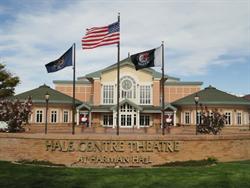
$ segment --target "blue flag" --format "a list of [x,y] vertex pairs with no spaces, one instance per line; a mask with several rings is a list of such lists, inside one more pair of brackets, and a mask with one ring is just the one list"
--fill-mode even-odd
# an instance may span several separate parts
[[60,58],[45,65],[48,73],[55,72],[64,68],[68,66],[72,66],[73,62],[73,46],[65,52]]

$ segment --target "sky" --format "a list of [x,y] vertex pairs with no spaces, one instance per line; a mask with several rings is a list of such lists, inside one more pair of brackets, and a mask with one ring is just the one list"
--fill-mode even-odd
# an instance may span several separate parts
[[76,77],[81,77],[88,73],[98,70],[115,63],[117,59],[117,45],[106,46],[90,50],[81,50],[81,39],[85,34],[86,29],[95,26],[105,26],[117,21],[118,12],[120,12],[121,59],[127,58],[128,53],[132,54],[158,47],[164,40],[165,52],[165,73],[170,76],[178,77],[183,81],[203,81],[202,89],[211,85],[221,90],[238,95],[250,94],[250,0],[205,0],[201,1],[179,0],[143,0],[139,1],[105,0],[17,0],[0,0],[0,62],[6,65],[7,70],[20,78],[21,82],[16,89],[17,94],[37,87],[44,84],[54,87],[53,80],[72,80],[72,67],[67,67],[60,71],[48,74],[45,67],[46,64],[58,58],[76,42]]

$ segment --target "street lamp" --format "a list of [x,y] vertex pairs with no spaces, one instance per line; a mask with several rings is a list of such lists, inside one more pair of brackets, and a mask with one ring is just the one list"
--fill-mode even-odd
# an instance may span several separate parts
[[197,117],[197,111],[199,100],[199,96],[197,94],[197,92],[194,98],[196,109],[196,136],[198,132],[197,131],[198,123],[197,119],[198,115]]
[[48,121],[47,123],[48,110],[48,106],[49,98],[50,96],[48,92],[45,94],[46,107],[46,111],[45,124],[45,134],[47,134],[47,127]]

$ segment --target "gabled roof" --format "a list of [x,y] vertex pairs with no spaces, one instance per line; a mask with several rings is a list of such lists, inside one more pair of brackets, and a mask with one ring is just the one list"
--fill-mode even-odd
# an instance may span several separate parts
[[178,109],[169,103],[168,103],[166,104],[165,105],[165,109],[163,110],[170,109],[173,111],[176,111]]
[[195,105],[194,98],[196,94],[199,96],[199,103],[200,103],[204,105],[242,105],[249,106],[250,108],[250,101],[247,100],[243,98],[232,95],[217,89],[211,86],[208,87],[196,93],[194,93],[185,97],[175,101],[172,103],[171,104],[176,106],[187,105]]
[[[41,86],[32,90],[30,90],[20,94],[14,96],[15,99],[19,99],[21,101],[25,100],[29,97],[31,97],[33,103],[45,103],[45,94],[48,92],[50,96],[49,99],[49,103],[56,104],[72,104],[73,97],[72,99],[72,97],[58,91],[53,89],[48,86],[44,84],[44,85]],[[75,101],[76,105],[78,105],[82,104],[82,102],[76,99]]]
[[[143,108],[139,106],[133,102],[128,99],[125,99],[119,103],[119,106],[121,106],[126,103],[127,103],[133,107],[140,110],[140,112]],[[111,110],[113,110],[117,108],[117,105],[115,105],[111,107]]]
[[91,109],[91,107],[89,103],[84,102],[83,101],[81,105],[80,105],[75,109],[80,110],[83,108],[85,108],[90,111]]
[[[101,77],[101,75],[103,72],[117,68],[117,63],[114,64],[109,66],[103,69],[87,74],[86,75],[82,77],[79,77],[76,79],[80,80],[78,79],[89,78],[97,78]],[[163,73],[158,72],[151,68],[145,68],[141,70],[138,71],[146,71],[150,73],[151,73],[154,78],[161,78],[162,74]],[[130,57],[129,57],[127,58],[126,58],[121,61],[120,62],[120,67],[127,65],[132,66],[134,69],[134,64],[132,62]],[[172,80],[178,81],[181,79],[174,77],[170,77],[172,76],[165,75],[165,77]]]

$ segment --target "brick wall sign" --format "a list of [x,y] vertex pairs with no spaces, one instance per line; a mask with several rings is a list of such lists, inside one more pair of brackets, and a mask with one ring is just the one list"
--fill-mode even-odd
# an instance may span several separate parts
[[84,140],[80,141],[64,140],[45,140],[46,151],[51,153],[58,152],[64,153],[65,152],[75,152],[79,153],[79,156],[73,164],[76,165],[76,164],[92,166],[93,165],[110,166],[117,165],[128,166],[132,166],[151,165],[156,162],[152,159],[152,154],[157,153],[166,153],[179,152],[181,145],[181,141],[146,140],[148,141],[140,140],[135,141],[133,140],[101,140]]
[[117,166],[142,167],[146,167],[163,164],[168,162],[194,160],[201,160],[210,157],[214,157],[221,161],[250,160],[250,135],[222,136],[162,136],[156,136],[142,135],[138,136],[90,135],[74,135],[50,134],[46,135],[40,134],[12,134],[0,133],[0,160],[16,161],[21,160],[32,160],[49,161],[58,164],[64,164],[73,167],[113,167]]

